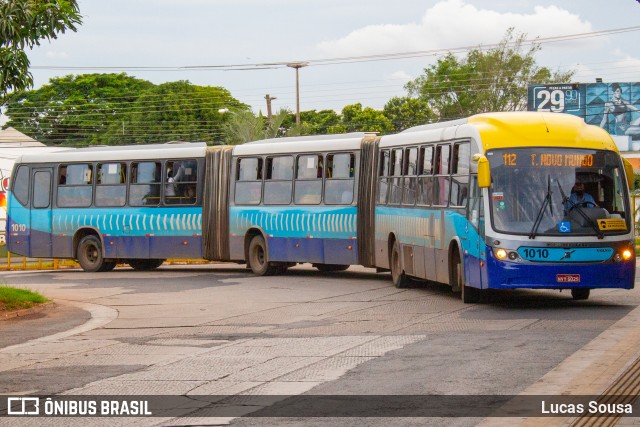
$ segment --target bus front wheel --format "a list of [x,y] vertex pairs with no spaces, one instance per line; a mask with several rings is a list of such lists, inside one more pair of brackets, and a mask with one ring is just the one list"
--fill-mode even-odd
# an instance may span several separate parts
[[264,238],[260,235],[256,235],[250,241],[248,253],[248,264],[254,274],[261,276],[273,275],[277,272],[277,268],[269,262],[267,248]]
[[464,282],[464,277],[462,264],[460,259],[460,255],[456,251],[453,256],[452,265],[452,271],[451,284],[452,288],[460,290],[462,302],[466,304],[473,303],[478,303],[481,296],[481,290],[477,288],[466,286]]
[[573,288],[575,289],[571,289],[571,293],[573,300],[586,300],[589,298],[590,294],[590,289],[584,288]]
[[400,249],[399,244],[397,240],[395,240],[392,249],[390,257],[390,265],[392,281],[396,288],[407,288],[409,285],[409,280],[405,274],[404,271],[400,254]]
[[77,249],[77,259],[82,269],[87,272],[95,272],[104,271],[105,265],[107,265],[103,257],[100,239],[97,236],[89,235],[82,238],[79,243]]

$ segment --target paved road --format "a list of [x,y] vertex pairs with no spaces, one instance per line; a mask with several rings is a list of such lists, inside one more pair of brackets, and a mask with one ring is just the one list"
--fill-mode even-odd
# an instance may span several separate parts
[[[137,272],[124,268],[108,273],[88,273],[73,271],[2,273],[0,281],[42,292],[78,315],[78,307],[93,313],[92,324],[57,336],[16,345],[15,334],[5,335],[9,322],[0,323],[0,394],[160,394],[219,395],[378,394],[382,395],[517,394],[527,390],[564,361],[626,316],[640,304],[640,291],[596,290],[587,302],[573,302],[568,293],[522,291],[490,294],[484,304],[464,305],[446,287],[431,284],[400,290],[393,287],[387,275],[356,267],[342,273],[319,273],[306,264],[293,269],[285,276],[258,278],[236,265],[164,267],[158,272]],[[185,417],[136,419],[136,425],[192,425],[230,422],[234,425],[274,424],[263,418],[210,418],[217,413],[197,410]],[[425,425],[425,419],[371,418],[363,419],[344,418],[331,420],[342,425],[384,425],[397,422]],[[477,425],[483,418],[427,419],[431,425]],[[295,425],[324,425],[329,420],[288,418],[277,423]],[[41,330],[42,320],[23,320],[24,330]],[[51,419],[65,425],[84,425],[81,419]]]

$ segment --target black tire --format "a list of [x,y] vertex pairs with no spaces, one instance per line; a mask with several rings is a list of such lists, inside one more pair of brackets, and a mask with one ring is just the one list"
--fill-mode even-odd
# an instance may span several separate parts
[[260,235],[256,235],[250,241],[248,253],[248,264],[254,274],[260,276],[266,276],[276,274],[278,271],[278,266],[269,263],[267,246],[264,238]]
[[329,264],[314,264],[313,266],[318,270],[322,272],[336,272],[343,271],[347,270],[350,266],[351,265]]
[[404,272],[400,251],[399,244],[396,239],[394,242],[390,256],[390,266],[392,282],[396,288],[406,288],[409,286],[410,282]]
[[459,253],[457,252],[453,255],[452,262],[452,268],[450,282],[453,289],[459,289],[460,291],[461,300],[466,304],[479,303],[481,295],[481,290],[477,288],[466,286],[464,282],[464,273]]
[[108,260],[103,262],[103,265],[99,271],[102,272],[107,272],[111,271],[116,267],[117,263],[116,261],[108,261]]
[[586,300],[589,298],[590,294],[590,289],[586,288],[573,288],[575,289],[571,289],[571,293],[573,300]]
[[105,261],[103,257],[102,246],[99,238],[94,235],[89,235],[82,238],[78,244],[77,249],[77,260],[83,270],[87,272],[98,272],[105,268]]
[[163,259],[131,259],[127,262],[134,270],[143,271],[150,271],[155,269],[161,266],[165,260]]

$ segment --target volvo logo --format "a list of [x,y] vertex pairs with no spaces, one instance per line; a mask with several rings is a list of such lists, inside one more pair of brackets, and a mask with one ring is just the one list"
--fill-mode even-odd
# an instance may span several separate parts
[[570,255],[575,252],[575,250],[571,250],[569,251],[565,251],[564,255],[559,259],[561,260],[568,259],[572,256]]

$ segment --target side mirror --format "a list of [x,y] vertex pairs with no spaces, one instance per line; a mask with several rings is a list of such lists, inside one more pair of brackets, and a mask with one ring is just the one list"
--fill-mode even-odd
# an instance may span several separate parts
[[483,155],[475,154],[472,159],[473,161],[478,163],[478,186],[481,188],[488,188],[491,182],[490,165],[488,159]]
[[631,190],[633,190],[634,184],[634,173],[633,166],[627,159],[623,158],[622,158],[625,170],[625,171],[628,187]]

